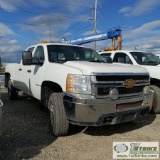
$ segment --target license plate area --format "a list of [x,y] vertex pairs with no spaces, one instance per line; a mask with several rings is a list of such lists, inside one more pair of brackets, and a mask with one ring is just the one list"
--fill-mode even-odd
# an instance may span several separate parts
[[117,110],[122,110],[127,108],[131,108],[140,106],[141,105],[143,101],[139,101],[135,102],[127,103],[117,104],[116,107]]

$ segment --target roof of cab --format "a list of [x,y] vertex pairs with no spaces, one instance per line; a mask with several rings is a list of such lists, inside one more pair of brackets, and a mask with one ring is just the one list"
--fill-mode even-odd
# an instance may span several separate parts
[[71,46],[76,46],[84,48],[89,48],[82,45],[76,45],[64,43],[56,42],[57,43],[51,42],[42,41],[41,43],[36,44],[28,46],[27,48],[29,48],[41,45],[41,46],[52,45],[58,45]]
[[140,52],[151,53],[151,52],[139,50],[114,50],[112,51],[102,51],[98,53],[100,54],[105,53],[109,53],[122,52]]

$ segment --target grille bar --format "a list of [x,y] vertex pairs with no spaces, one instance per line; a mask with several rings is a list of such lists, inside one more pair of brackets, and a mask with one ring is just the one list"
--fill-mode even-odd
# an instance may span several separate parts
[[[145,86],[136,86],[132,88],[120,87],[117,88],[120,95],[129,94],[138,93],[143,92],[143,87]],[[105,96],[109,95],[109,92],[110,88],[108,87],[104,88],[98,87],[97,90],[97,94],[100,96]]]
[[142,81],[147,80],[145,81],[149,80],[149,75],[111,75],[113,76],[109,75],[104,75],[106,76],[102,75],[103,76],[99,75],[97,77],[96,75],[96,80],[101,82],[102,81],[126,81],[128,79],[137,80]]

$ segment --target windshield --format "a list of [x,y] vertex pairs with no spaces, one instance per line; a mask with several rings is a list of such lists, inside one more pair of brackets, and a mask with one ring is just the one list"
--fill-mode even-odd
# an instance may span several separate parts
[[63,63],[67,61],[81,61],[98,62],[105,62],[98,53],[91,49],[87,48],[80,47],[76,46],[58,45],[48,45],[47,47],[48,51],[48,55],[50,63],[51,62],[56,62]]
[[134,58],[138,64],[143,65],[156,65],[160,64],[160,58],[159,58],[155,55],[153,53],[141,52],[130,52],[131,54]]

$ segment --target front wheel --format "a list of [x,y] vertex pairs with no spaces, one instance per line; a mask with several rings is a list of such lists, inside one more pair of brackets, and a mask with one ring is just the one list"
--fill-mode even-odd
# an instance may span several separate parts
[[49,98],[48,106],[50,117],[50,121],[53,133],[56,136],[63,136],[67,134],[69,129],[69,125],[65,111],[65,110],[63,102],[63,98],[62,93],[52,93]]
[[152,111],[157,114],[158,113],[160,113],[160,88],[154,85],[149,86],[151,87],[151,88],[154,92],[154,97],[153,102]]
[[10,100],[14,100],[17,99],[18,95],[18,93],[17,89],[13,87],[11,80],[9,80],[8,83],[8,96]]

